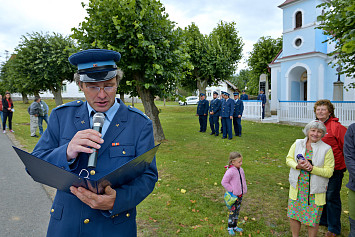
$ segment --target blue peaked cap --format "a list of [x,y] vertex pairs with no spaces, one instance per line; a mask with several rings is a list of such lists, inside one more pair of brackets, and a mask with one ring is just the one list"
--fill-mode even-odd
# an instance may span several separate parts
[[234,92],[233,95],[239,95],[239,93],[238,92]]
[[119,61],[121,57],[120,53],[111,50],[101,49],[88,49],[74,54],[69,57],[69,62],[73,65],[78,66],[78,72],[80,75],[80,81],[85,82],[96,82],[109,80],[113,78],[117,75],[117,66],[115,62]]

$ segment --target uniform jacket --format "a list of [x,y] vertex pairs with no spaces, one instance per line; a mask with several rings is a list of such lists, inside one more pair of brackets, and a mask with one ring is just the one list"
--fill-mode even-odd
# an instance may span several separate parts
[[237,99],[239,100],[235,102],[234,106],[234,110],[233,115],[234,117],[238,117],[240,115],[242,116],[244,108],[243,101],[239,99]]
[[[321,140],[315,143],[311,143],[313,154],[312,158],[313,168],[311,172],[310,185],[310,194],[315,194],[315,201],[316,205],[324,205],[326,201],[326,193],[329,179],[332,175],[334,170],[334,158],[332,148]],[[289,178],[290,186],[289,197],[294,200],[298,199],[297,198],[298,188],[298,178],[300,174],[300,170],[296,168],[297,164],[297,155],[301,154],[305,157],[306,148],[306,144],[308,137],[303,139],[297,139],[295,143],[291,147],[288,154],[286,159],[286,163],[290,168]]]
[[209,112],[213,112],[215,114],[211,115],[209,115],[213,117],[214,116],[218,116],[218,117],[220,116],[222,103],[221,100],[217,99],[212,99],[214,100],[211,100],[209,108]]
[[199,100],[197,108],[197,114],[200,115],[208,115],[209,106],[209,102],[205,99],[203,100]]
[[354,191],[355,191],[355,123],[354,123],[349,126],[345,135],[344,142],[344,155],[346,166],[348,170],[349,174],[349,181],[347,185],[346,186],[350,189]]
[[242,94],[240,97],[241,100],[248,100],[248,95],[246,94]]
[[12,108],[11,109],[15,106],[12,105],[14,104],[10,102],[10,106],[9,104],[6,99],[6,98],[3,97],[2,102],[3,107],[2,111],[5,113],[9,113],[13,112],[10,110],[9,112],[8,108]]
[[234,106],[235,102],[234,100],[229,98],[230,99],[222,101],[222,106],[221,117],[228,117],[233,116],[234,110]]
[[234,195],[238,196],[247,193],[247,186],[244,172],[243,168],[240,167],[239,169],[233,166],[226,171],[224,176],[221,182],[222,186],[229,192],[233,192]]
[[[57,192],[51,211],[51,216],[47,237],[80,236],[86,237],[127,236],[136,236],[136,206],[150,194],[154,188],[158,176],[155,158],[144,174],[129,183],[115,189],[117,194],[112,212],[92,209],[73,195],[62,191]],[[98,157],[95,178],[98,179],[119,167],[130,160],[154,147],[154,142],[152,122],[140,111],[132,107],[127,107],[122,101],[118,100],[120,106],[109,126],[103,138],[104,142],[98,152]],[[68,171],[78,174],[83,168],[87,169],[88,154],[82,153],[77,157],[74,163],[69,166],[66,157],[66,152],[68,144],[76,133],[81,130],[88,129],[90,125],[87,105],[81,101],[74,101],[53,110],[50,116],[48,126],[35,148],[33,154]],[[83,223],[87,219],[89,223]]]
[[263,105],[266,104],[266,95],[264,94],[259,94],[257,98],[257,100],[261,100]]
[[322,139],[322,141],[331,146],[334,154],[335,162],[335,170],[342,170],[346,168],[343,151],[344,139],[345,134],[347,130],[347,129],[338,122],[338,118],[331,117],[323,124],[325,124],[327,132],[325,136]]

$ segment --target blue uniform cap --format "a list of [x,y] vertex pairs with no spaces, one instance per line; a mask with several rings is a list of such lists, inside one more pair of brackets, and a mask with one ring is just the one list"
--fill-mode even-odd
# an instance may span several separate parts
[[212,93],[218,95],[218,92],[215,91]]
[[205,94],[204,93],[200,93],[200,96],[205,96]]
[[245,90],[242,90],[242,92],[245,92]]
[[227,92],[224,92],[225,95],[229,96],[231,95]]
[[234,92],[233,95],[239,95],[239,93],[238,92]]
[[78,72],[80,75],[80,81],[85,82],[94,82],[105,81],[109,80],[113,78],[117,75],[117,66],[115,62],[119,61],[121,57],[120,53],[111,50],[101,49],[88,49],[74,54],[69,57],[69,62],[73,65],[78,66]]

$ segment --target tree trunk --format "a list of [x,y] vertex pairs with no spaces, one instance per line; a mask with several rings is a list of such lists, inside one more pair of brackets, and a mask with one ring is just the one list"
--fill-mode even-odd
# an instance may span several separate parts
[[197,87],[199,91],[199,93],[203,93],[206,94],[207,80],[201,80],[201,78],[198,78],[197,81]]
[[[159,115],[159,111],[154,102],[154,96],[149,89],[146,89],[145,87],[138,85],[141,83],[137,83],[137,90],[140,97],[141,97],[144,108],[147,115],[152,121],[153,125],[154,138],[156,142],[159,142],[166,139],[160,122]],[[143,77],[138,73],[134,73],[133,78],[138,82],[143,82]]]
[[120,94],[120,100],[124,103],[125,102],[124,99],[124,93],[122,91]]
[[131,105],[134,107],[134,97],[131,97],[132,99]]
[[56,91],[53,87],[51,90],[55,100],[56,106],[62,105],[63,103],[63,101],[61,93],[61,88],[58,88]]
[[23,102],[25,104],[29,104],[29,100],[27,94],[25,93],[21,93]]

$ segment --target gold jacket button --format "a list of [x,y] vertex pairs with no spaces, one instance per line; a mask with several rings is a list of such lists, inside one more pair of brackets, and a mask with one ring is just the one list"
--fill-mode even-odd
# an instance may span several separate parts
[[122,154],[126,154],[125,150],[124,152],[123,150]]
[[87,224],[91,221],[89,219],[85,219],[84,222],[86,224]]
[[54,211],[54,209],[50,209],[52,210],[49,212],[53,213]]
[[96,171],[95,173],[95,170],[91,170],[90,173],[91,175],[95,175]]
[[131,216],[130,215],[128,212],[126,215],[127,218]]

